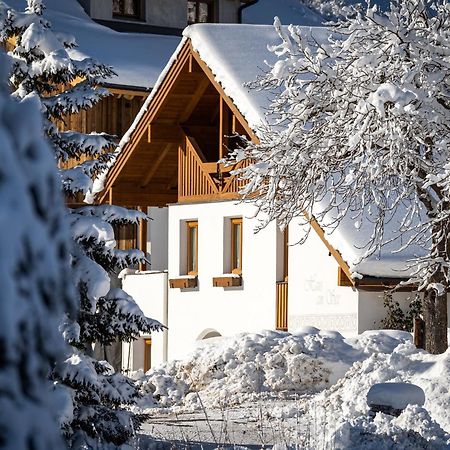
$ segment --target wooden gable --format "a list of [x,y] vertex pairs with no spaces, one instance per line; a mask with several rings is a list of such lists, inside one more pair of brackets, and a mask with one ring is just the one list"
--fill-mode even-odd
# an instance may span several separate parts
[[232,136],[236,133],[257,140],[255,136],[243,117],[215,79],[210,70],[203,62],[187,40],[179,53],[176,61],[171,67],[132,133],[129,141],[124,145],[117,161],[108,174],[105,190],[100,194],[99,201],[128,206],[163,206],[169,203],[192,201],[203,201],[238,197],[237,193],[241,185],[230,174],[231,168],[217,163],[235,144]]

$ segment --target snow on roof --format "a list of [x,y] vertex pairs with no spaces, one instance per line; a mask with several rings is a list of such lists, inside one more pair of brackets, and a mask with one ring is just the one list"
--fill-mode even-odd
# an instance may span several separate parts
[[[44,14],[52,23],[54,30],[74,35],[79,47],[71,51],[72,55],[75,59],[82,59],[88,56],[95,58],[105,64],[112,66],[118,76],[107,80],[108,83],[126,86],[132,88],[152,88],[162,70],[179,43],[181,38],[174,36],[164,36],[151,34],[123,33],[112,30],[93,21],[85,12],[77,0],[45,0],[46,10]],[[23,10],[26,5],[26,0],[6,0],[9,5],[18,10]]]
[[256,4],[242,10],[242,22],[248,24],[272,24],[276,15],[284,25],[293,24],[309,26],[320,26],[324,20],[321,16],[307,7],[298,0],[259,0]]
[[[255,80],[258,76],[269,70],[268,64],[273,64],[277,61],[273,53],[269,51],[267,47],[281,43],[273,25],[231,24],[197,24],[184,29],[183,35],[190,40],[194,49],[211,70],[224,90],[241,112],[251,128],[255,129],[266,121],[265,114],[271,102],[271,97],[268,92],[252,89],[246,85]],[[325,28],[315,27],[300,27],[305,36],[312,35],[318,42],[326,42],[330,33]]]

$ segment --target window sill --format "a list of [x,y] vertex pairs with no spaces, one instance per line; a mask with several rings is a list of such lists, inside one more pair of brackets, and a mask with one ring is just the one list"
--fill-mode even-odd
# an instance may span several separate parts
[[178,277],[178,278],[169,279],[169,287],[172,288],[186,289],[187,288],[193,288],[197,287],[198,283],[198,279],[197,276],[191,276],[187,275],[187,276]]
[[242,286],[242,277],[241,275],[233,274],[225,274],[221,276],[213,278],[213,286],[216,287],[235,287]]

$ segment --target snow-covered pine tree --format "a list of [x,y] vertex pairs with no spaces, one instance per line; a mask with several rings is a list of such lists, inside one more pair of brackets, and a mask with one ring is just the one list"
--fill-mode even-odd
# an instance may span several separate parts
[[421,246],[423,257],[410,262],[412,273],[410,281],[424,294],[425,346],[432,354],[447,351],[447,296],[450,279],[449,267],[450,261],[450,81],[450,7],[447,1],[404,0],[391,3],[389,12],[381,13],[374,7],[368,7],[366,13],[341,22],[329,30],[335,34],[328,43],[319,44],[298,27],[282,28],[277,20],[275,24],[281,43],[272,49],[279,59],[271,69],[257,84],[262,89],[278,89],[279,93],[271,104],[272,122],[276,125],[260,131],[261,141],[259,145],[250,144],[239,157],[249,157],[257,163],[244,171],[249,180],[245,193],[249,201],[256,196],[259,209],[268,221],[277,219],[286,224],[295,216],[315,217],[322,226],[333,230],[345,216],[352,218],[357,226],[370,227],[366,256],[377,252],[384,243],[386,226],[390,227],[390,237],[397,237],[399,249],[412,245]]
[[[104,206],[86,206],[68,211],[73,240],[70,257],[72,282],[78,295],[79,310],[75,320],[67,317],[61,327],[62,333],[74,351],[57,364],[52,375],[54,380],[68,388],[73,398],[73,412],[62,425],[70,446],[78,448],[86,443],[93,448],[104,442],[120,445],[132,436],[143,417],[134,415],[125,408],[137,398],[138,391],[129,379],[114,371],[109,364],[92,358],[92,347],[94,342],[107,345],[118,339],[125,341],[136,338],[140,332],[148,333],[162,328],[159,322],[146,318],[131,297],[120,289],[111,289],[109,275],[112,271],[143,261],[144,255],[139,250],[123,251],[115,248],[113,225],[135,223],[146,216],[138,211],[108,205]],[[39,100],[44,122],[43,129],[54,151],[56,162],[60,165],[69,159],[88,158],[74,167],[60,170],[62,189],[67,197],[85,193],[91,188],[93,178],[105,169],[115,146],[113,137],[103,134],[84,134],[73,131],[60,132],[55,124],[67,114],[75,114],[92,106],[108,93],[98,86],[102,80],[113,75],[112,69],[90,58],[78,60],[72,58],[71,51],[76,45],[74,37],[66,34],[53,32],[44,15],[44,6],[42,0],[28,0],[25,12],[13,11],[0,1],[0,39],[13,38],[13,47],[9,54],[13,61],[11,78],[12,94],[19,102],[32,97]]]
[[65,313],[75,314],[75,296],[69,277],[69,249],[71,242],[68,223],[60,188],[60,182],[50,148],[42,137],[42,121],[38,103],[33,97],[19,104],[9,99],[9,87],[7,83],[9,67],[6,56],[0,53],[0,152],[2,163],[0,170],[0,280],[1,285],[0,304],[0,449],[5,450],[60,450],[64,445],[59,428],[58,417],[70,399],[66,392],[50,382],[48,375],[54,361],[65,356],[66,346],[58,329],[61,317]]

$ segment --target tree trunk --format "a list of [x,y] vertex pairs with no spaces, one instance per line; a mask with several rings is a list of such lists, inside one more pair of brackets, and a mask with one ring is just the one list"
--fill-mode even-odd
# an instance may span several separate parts
[[444,274],[439,274],[434,281],[434,282],[443,284],[441,285],[445,287],[443,293],[439,293],[436,289],[432,289],[425,291],[423,307],[423,314],[425,325],[425,350],[432,354],[440,354],[445,352],[448,348],[447,333],[447,292]]

